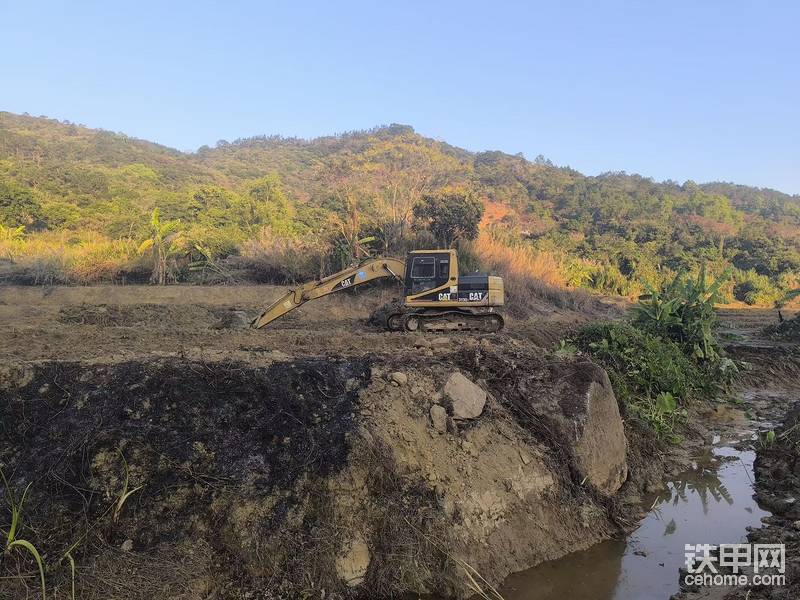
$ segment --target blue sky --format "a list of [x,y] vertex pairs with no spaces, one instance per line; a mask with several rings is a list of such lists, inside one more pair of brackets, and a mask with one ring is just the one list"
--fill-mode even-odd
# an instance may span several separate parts
[[618,2],[202,2],[31,2],[0,0],[0,110],[54,117],[152,140],[184,150],[263,133],[311,137],[395,122],[410,124],[419,132],[471,150],[495,149],[534,157],[539,154],[589,174],[621,169],[661,179],[728,180],[800,194],[800,3],[720,1]]

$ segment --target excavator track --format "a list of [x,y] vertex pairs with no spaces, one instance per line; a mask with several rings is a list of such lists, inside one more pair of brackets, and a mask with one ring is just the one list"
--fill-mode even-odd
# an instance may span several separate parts
[[500,331],[504,325],[504,321],[501,315],[497,313],[472,313],[455,310],[449,311],[439,311],[424,313],[410,313],[402,316],[402,330],[410,332],[420,331],[433,332],[476,331],[487,333],[494,333]]

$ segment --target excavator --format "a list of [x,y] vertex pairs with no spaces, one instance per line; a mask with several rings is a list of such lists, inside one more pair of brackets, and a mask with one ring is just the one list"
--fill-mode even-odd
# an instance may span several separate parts
[[383,323],[389,331],[442,331],[465,330],[496,332],[503,328],[504,320],[498,309],[504,305],[504,288],[502,278],[479,273],[459,276],[457,251],[453,249],[445,250],[418,250],[409,252],[405,261],[397,258],[370,258],[357,265],[316,281],[308,282],[290,290],[250,323],[253,328],[261,328],[308,301],[382,278],[393,278],[404,285],[404,299],[389,306]]

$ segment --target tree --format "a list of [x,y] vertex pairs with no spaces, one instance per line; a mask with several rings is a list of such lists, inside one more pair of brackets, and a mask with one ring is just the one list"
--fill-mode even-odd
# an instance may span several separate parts
[[41,219],[41,205],[30,190],[13,184],[0,181],[0,223],[10,227],[29,226],[37,224]]
[[180,220],[162,221],[159,214],[159,209],[155,208],[151,214],[149,238],[143,241],[139,248],[139,253],[143,254],[149,250],[152,250],[153,262],[153,269],[150,280],[153,284],[166,285],[168,259],[177,251],[177,243],[183,233],[179,230]]
[[481,201],[475,198],[471,193],[457,190],[446,190],[437,194],[424,196],[421,203],[417,204],[413,210],[416,228],[429,230],[441,246],[449,248],[458,241],[475,239],[478,234],[478,227],[484,211],[484,207]]
[[274,231],[281,234],[290,233],[293,227],[293,219],[295,215],[294,207],[283,191],[279,177],[275,174],[270,174],[253,182],[249,187],[244,200],[247,225],[256,227],[267,225]]

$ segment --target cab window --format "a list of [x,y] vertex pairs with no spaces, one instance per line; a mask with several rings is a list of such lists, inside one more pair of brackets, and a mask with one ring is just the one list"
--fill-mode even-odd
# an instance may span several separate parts
[[436,287],[436,281],[435,277],[436,273],[435,257],[415,257],[412,262],[410,288],[409,292],[412,294],[417,294]]
[[417,257],[413,259],[411,275],[412,279],[430,279],[435,277],[435,259],[432,257]]

